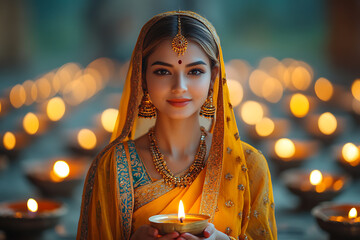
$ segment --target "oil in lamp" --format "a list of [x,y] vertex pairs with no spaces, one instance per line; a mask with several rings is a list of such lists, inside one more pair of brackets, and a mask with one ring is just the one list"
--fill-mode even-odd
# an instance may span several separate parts
[[282,174],[282,178],[285,184],[289,191],[298,196],[301,200],[302,207],[307,208],[312,207],[321,202],[328,201],[334,198],[340,194],[344,189],[349,180],[346,176],[334,174],[326,173],[322,173],[318,170],[314,170],[310,173],[299,170],[287,170]]
[[201,235],[207,225],[210,218],[209,216],[200,214],[185,214],[184,207],[182,202],[180,199],[178,214],[172,214],[154,215],[149,218],[150,225],[159,230],[159,234],[163,235],[174,232],[185,233],[190,233],[194,235]]
[[360,216],[357,215],[360,209],[360,204],[341,204],[327,203],[323,203],[311,210],[312,215],[316,218],[318,225],[319,223],[320,228],[329,233],[332,239],[360,239]]

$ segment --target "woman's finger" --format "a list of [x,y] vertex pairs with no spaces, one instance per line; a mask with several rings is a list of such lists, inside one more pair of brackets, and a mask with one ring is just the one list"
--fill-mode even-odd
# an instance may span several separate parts
[[178,238],[180,234],[177,232],[172,232],[174,233],[167,234],[163,236],[161,236],[160,238],[156,238],[159,240],[167,240],[174,239]]
[[205,229],[203,233],[204,237],[206,238],[210,238],[213,233],[214,235],[215,229],[215,228],[213,224],[211,223],[209,223],[207,227]]

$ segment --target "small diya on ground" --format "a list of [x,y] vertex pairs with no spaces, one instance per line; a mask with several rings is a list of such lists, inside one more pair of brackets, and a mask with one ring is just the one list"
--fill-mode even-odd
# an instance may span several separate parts
[[44,195],[49,196],[70,196],[73,192],[76,187],[83,181],[83,178],[88,169],[90,162],[87,158],[57,158],[46,163],[42,162],[37,162],[30,165],[25,168],[25,173],[29,181],[35,185]]
[[321,229],[329,233],[332,239],[360,239],[360,216],[357,215],[360,211],[360,204],[340,204],[324,203],[312,209],[311,213],[316,219]]
[[183,205],[181,199],[179,205],[179,210],[178,214],[170,214],[154,215],[149,218],[150,225],[159,230],[159,234],[163,235],[174,232],[183,233],[190,233],[194,235],[202,235],[203,231],[207,227],[210,217],[206,215],[198,214],[185,214]]
[[348,173],[352,176],[355,177],[360,177],[360,146],[356,146],[354,143],[350,143],[350,142],[345,144],[341,147],[336,147],[335,152],[335,156],[337,156],[337,161],[340,166]]
[[322,173],[318,170],[313,170],[311,173],[300,170],[286,170],[282,175],[282,179],[288,190],[299,197],[301,201],[301,207],[307,208],[312,207],[321,202],[328,201],[334,198],[340,194],[344,189],[349,181],[347,177],[345,176],[327,173]]
[[319,142],[314,140],[299,140],[284,138],[269,142],[268,147],[269,157],[275,164],[280,173],[281,172],[287,169],[292,168],[298,167],[308,160],[309,157],[316,153],[319,147]]
[[290,122],[286,119],[281,119],[279,118],[273,119],[266,117],[265,116],[262,120],[254,125],[248,125],[246,126],[248,133],[249,137],[256,141],[268,139],[273,139],[282,137],[287,135],[288,132],[290,127]]
[[346,122],[344,117],[336,116],[329,112],[326,112],[322,114],[313,114],[307,117],[306,120],[305,124],[307,132],[314,137],[320,140],[326,144],[330,143],[342,133],[343,133],[345,126]]
[[99,152],[99,148],[102,147],[102,144],[106,143],[110,140],[110,136],[103,130],[99,128],[99,129],[94,130],[92,129],[84,128],[79,130],[75,130],[69,134],[68,148],[73,152],[80,155],[85,155],[93,157],[94,156]]
[[4,231],[6,235],[9,239],[31,239],[40,236],[44,230],[52,228],[58,224],[62,216],[64,216],[67,210],[65,206],[62,203],[48,200],[35,200],[31,198],[27,201],[20,201],[0,203],[0,229]]

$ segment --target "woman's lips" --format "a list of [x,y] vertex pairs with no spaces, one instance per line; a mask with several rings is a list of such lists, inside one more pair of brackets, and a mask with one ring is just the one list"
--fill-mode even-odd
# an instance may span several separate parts
[[167,100],[168,103],[175,107],[182,107],[188,105],[191,100],[192,99],[187,99],[184,98],[180,99],[171,99]]

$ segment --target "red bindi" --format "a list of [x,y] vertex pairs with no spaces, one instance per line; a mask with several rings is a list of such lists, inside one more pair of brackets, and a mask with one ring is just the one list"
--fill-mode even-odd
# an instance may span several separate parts
[[182,64],[182,60],[178,60],[178,63],[181,64]]

